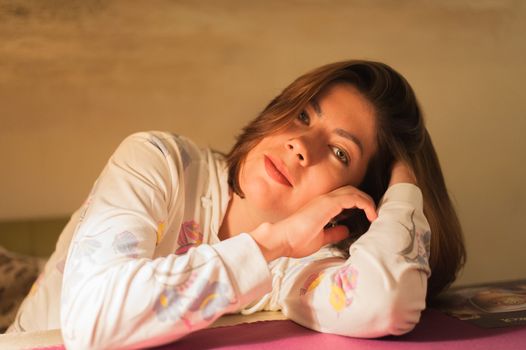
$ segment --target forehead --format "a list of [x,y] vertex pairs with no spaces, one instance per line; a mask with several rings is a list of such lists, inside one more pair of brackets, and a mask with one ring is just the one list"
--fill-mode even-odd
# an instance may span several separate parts
[[367,158],[373,154],[376,150],[376,124],[376,113],[373,105],[357,88],[350,84],[346,83],[334,83],[322,90],[311,102],[311,104],[317,115],[326,120],[336,128],[340,128],[359,138],[364,147],[364,154]]
[[334,103],[339,103],[342,107],[362,110],[360,111],[374,116],[375,112],[374,106],[368,98],[353,84],[345,82],[333,82],[322,89],[313,99],[311,103],[316,102],[320,103],[323,100],[330,100]]

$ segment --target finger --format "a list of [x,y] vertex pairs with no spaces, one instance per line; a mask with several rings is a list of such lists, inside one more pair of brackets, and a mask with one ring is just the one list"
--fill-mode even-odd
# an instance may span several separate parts
[[342,225],[337,225],[337,226],[329,228],[324,230],[323,235],[324,241],[324,245],[329,244],[333,244],[338,242],[346,238],[348,238],[349,234],[348,228],[346,226]]
[[374,202],[371,196],[365,192],[355,187],[348,185],[341,187],[331,192],[332,195],[337,195],[335,196],[344,195],[357,195],[365,198],[369,200],[374,203]]
[[376,206],[373,200],[368,197],[357,195],[353,195],[344,198],[344,200],[341,204],[343,208],[348,209],[352,208],[356,208],[360,209],[364,211],[367,217],[370,222],[374,221],[377,217]]
[[363,210],[365,212],[366,216],[370,222],[374,221],[377,217],[378,216],[374,202],[372,203],[368,201],[359,201],[356,203],[356,207]]

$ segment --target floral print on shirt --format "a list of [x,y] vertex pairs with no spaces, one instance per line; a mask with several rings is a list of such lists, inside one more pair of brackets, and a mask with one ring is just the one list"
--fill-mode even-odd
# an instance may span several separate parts
[[44,272],[42,272],[37,278],[35,282],[32,285],[28,294],[32,296],[36,294],[41,284],[45,277]]
[[209,321],[215,316],[217,312],[223,309],[230,304],[236,303],[234,301],[230,301],[228,297],[228,286],[225,284],[215,280],[214,282],[207,284],[200,294],[201,296],[195,300],[190,309],[192,311],[200,311],[201,316],[204,320]]
[[66,259],[64,258],[58,262],[55,267],[56,267],[56,268],[62,275],[64,272],[65,265],[66,263]]
[[78,243],[78,254],[82,257],[86,257],[91,258],[92,255],[101,247],[101,243],[97,240],[89,238],[85,238],[87,239],[81,239]]
[[[351,305],[353,298],[353,290],[357,287],[358,281],[358,271],[352,265],[345,265],[344,267],[340,268],[332,278],[329,294],[329,302],[333,309],[338,312]],[[325,272],[321,271],[310,275],[309,275],[300,290],[300,296],[303,296],[312,291],[320,285],[320,283],[325,276]]]
[[418,235],[418,248],[417,263],[423,267],[427,267],[428,265],[428,261],[430,254],[430,250],[431,232],[428,230],[424,232],[420,232]]
[[320,283],[324,276],[324,272],[318,272],[310,275],[304,283],[302,288],[300,288],[300,296],[302,296],[310,292],[316,288]]
[[[416,226],[414,220],[414,216],[415,212],[413,211],[410,218],[411,220],[411,227],[404,226],[408,233],[409,237],[409,242],[407,246],[401,251],[399,253],[406,261],[411,263],[415,263],[419,265],[420,269],[427,271],[429,268],[428,262],[430,254],[430,248],[431,232],[427,230],[423,232],[416,232]],[[416,250],[414,249],[416,244]]]
[[157,316],[160,321],[173,321],[182,320],[187,327],[191,329],[190,323],[187,319],[183,317],[184,311],[181,306],[182,304],[179,300],[184,296],[177,291],[173,289],[165,289],[159,296],[154,306],[154,310]]
[[192,295],[196,293],[200,296],[190,304],[189,310],[199,316],[199,320],[193,320],[194,323],[198,323],[202,320],[209,321],[213,319],[215,315],[229,305],[236,303],[228,298],[228,293],[229,289],[227,285],[218,281],[210,283],[206,281],[201,281],[201,283],[196,283],[198,290],[190,293],[184,293],[184,291],[188,291],[189,287],[188,285],[182,288],[175,288],[165,289],[159,296],[154,306],[154,310],[159,320],[164,321],[172,320],[173,321],[182,320],[189,329],[192,328],[192,322],[187,318],[182,316],[186,314],[183,305],[189,305],[181,300],[186,299],[190,302],[196,296]]
[[165,227],[165,222],[163,221],[159,221],[157,226],[156,235],[156,246],[160,243],[164,235]]
[[342,268],[334,275],[330,293],[329,297],[329,301],[334,310],[338,311],[338,312],[342,310],[346,307],[350,306],[353,300],[353,290],[357,287],[358,279],[358,272],[352,265],[347,265]]
[[138,254],[137,249],[138,249],[139,241],[137,237],[132,233],[128,231],[124,231],[116,235],[113,242],[112,246],[115,252],[119,253],[131,258],[137,258]]
[[173,134],[172,133],[173,138],[175,141],[178,147],[178,149],[180,153],[180,157],[183,165],[183,169],[187,170],[186,169],[190,163],[192,159],[192,158],[188,152],[184,144],[184,142],[179,135]]
[[194,220],[190,220],[182,223],[180,231],[178,238],[178,243],[179,247],[174,254],[180,255],[184,254],[192,247],[198,246],[202,243],[203,239],[203,235],[198,223]]

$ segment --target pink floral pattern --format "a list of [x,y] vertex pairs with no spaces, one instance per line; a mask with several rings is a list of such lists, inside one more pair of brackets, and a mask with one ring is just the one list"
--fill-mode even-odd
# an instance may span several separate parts
[[324,276],[324,272],[319,272],[309,275],[308,277],[301,288],[300,289],[300,296],[302,296],[315,289],[320,283]]
[[56,268],[62,275],[64,272],[66,261],[65,257],[64,259],[60,260],[56,265]]
[[182,223],[178,238],[178,242],[179,248],[177,248],[175,254],[180,255],[184,254],[192,247],[197,246],[201,244],[203,239],[203,235],[200,228],[198,223],[194,220],[190,220]]
[[342,268],[334,275],[329,296],[329,301],[332,307],[338,312],[351,305],[353,300],[353,290],[357,287],[358,281],[358,272],[352,265],[347,265]]

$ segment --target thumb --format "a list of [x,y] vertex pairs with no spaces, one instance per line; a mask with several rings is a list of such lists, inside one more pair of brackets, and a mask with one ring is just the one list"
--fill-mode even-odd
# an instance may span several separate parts
[[348,228],[344,225],[338,225],[333,227],[325,229],[323,235],[324,233],[324,244],[333,244],[338,242],[346,238],[348,238],[349,234]]

